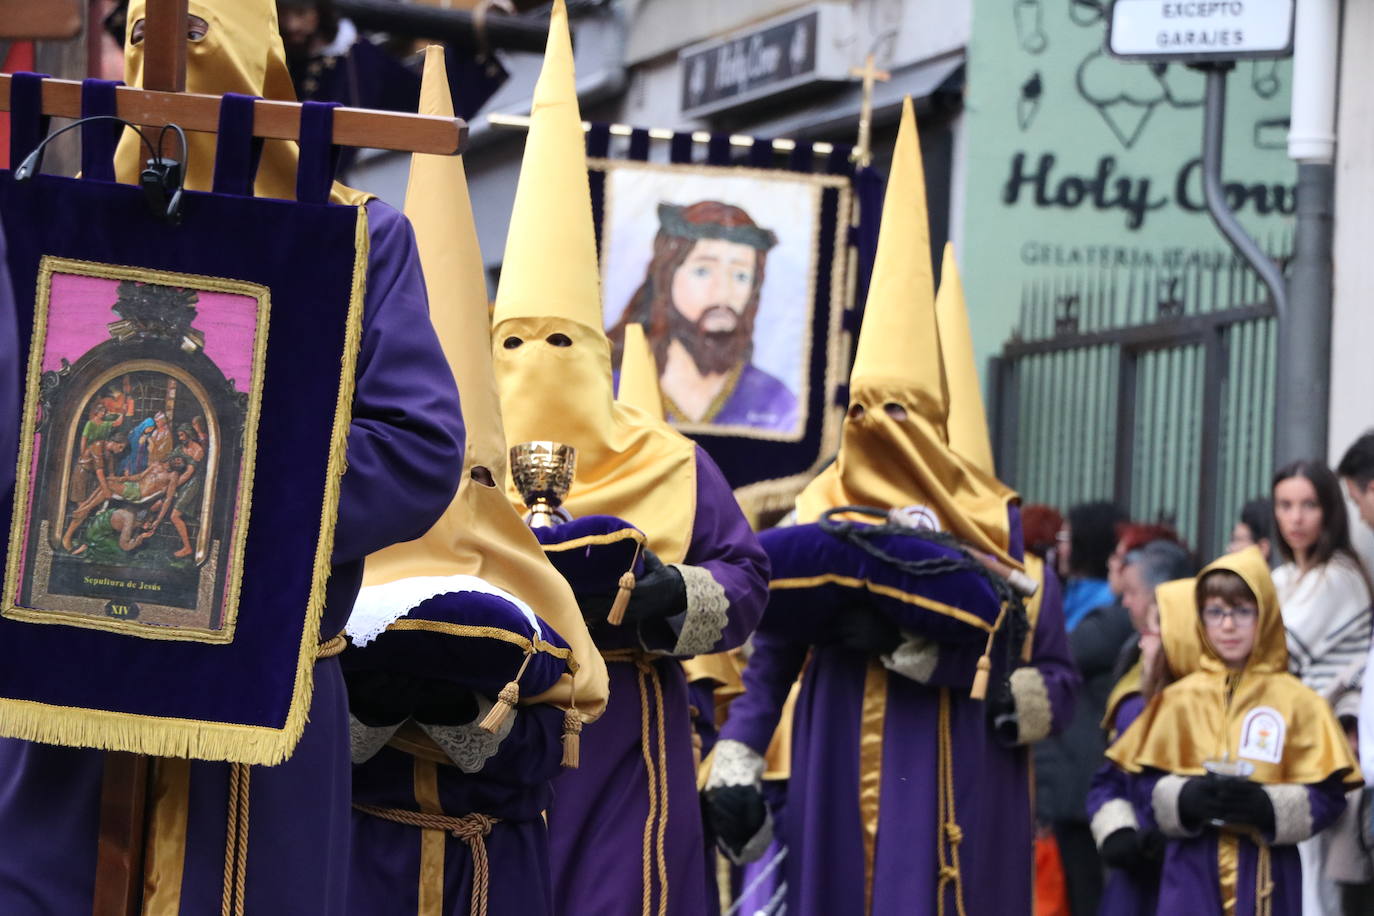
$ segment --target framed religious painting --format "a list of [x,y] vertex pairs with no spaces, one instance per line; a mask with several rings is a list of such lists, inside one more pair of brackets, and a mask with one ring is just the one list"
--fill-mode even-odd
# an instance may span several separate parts
[[667,164],[596,159],[591,166],[605,176],[593,184],[599,195],[603,313],[617,364],[627,323],[642,324],[655,358],[666,418],[709,451],[744,498],[762,493],[790,498],[834,445],[839,426],[833,398],[839,382],[847,262],[842,221],[848,217],[849,178],[845,176],[688,163]]
[[269,290],[258,284],[47,257],[40,262],[27,400],[24,409],[12,544],[3,614],[16,619],[136,632],[161,638],[229,642],[235,627],[248,521],[270,304]]

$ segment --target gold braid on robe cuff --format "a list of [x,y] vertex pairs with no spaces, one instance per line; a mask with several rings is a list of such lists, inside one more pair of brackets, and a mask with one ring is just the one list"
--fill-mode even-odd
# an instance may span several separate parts
[[374,817],[422,829],[446,832],[468,845],[473,861],[473,874],[470,916],[487,916],[490,874],[485,839],[499,819],[476,813],[460,817],[426,813],[354,803],[353,809]]

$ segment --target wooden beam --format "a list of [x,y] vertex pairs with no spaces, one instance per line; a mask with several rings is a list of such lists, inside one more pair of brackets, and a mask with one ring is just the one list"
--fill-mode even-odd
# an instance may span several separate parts
[[186,90],[188,0],[147,0],[143,46],[143,89],[179,93]]
[[[334,144],[345,146],[448,155],[460,153],[466,141],[468,126],[463,119],[338,107],[334,113]],[[174,122],[189,131],[213,133],[218,129],[220,96],[160,92],[121,86],[116,90],[117,116],[142,126],[161,127]],[[255,102],[253,135],[269,139],[299,140],[301,105],[289,102],[262,100]],[[43,113],[54,117],[80,118],[81,106],[81,82],[51,79],[43,81]],[[11,76],[0,74],[0,111],[10,111]]]
[[142,892],[150,757],[120,752],[107,752],[104,757],[95,879],[93,895],[92,916],[127,916],[138,912]]
[[0,0],[0,40],[68,40],[79,36],[83,24],[79,0]]

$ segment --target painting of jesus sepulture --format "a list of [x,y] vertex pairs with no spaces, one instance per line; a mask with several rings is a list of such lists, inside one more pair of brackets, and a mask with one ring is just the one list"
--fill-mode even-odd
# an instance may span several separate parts
[[45,259],[40,296],[25,420],[30,459],[15,496],[19,509],[12,547],[5,614],[22,619],[124,630],[163,637],[220,641],[231,639],[247,517],[246,468],[251,467],[267,314],[267,291],[251,284]]

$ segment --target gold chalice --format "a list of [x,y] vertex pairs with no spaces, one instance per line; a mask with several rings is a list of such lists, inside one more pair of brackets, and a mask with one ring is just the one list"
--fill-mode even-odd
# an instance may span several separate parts
[[523,519],[532,528],[550,527],[570,521],[573,517],[561,506],[573,482],[576,464],[576,451],[574,447],[551,441],[533,441],[513,446],[510,451],[510,462],[513,481],[529,511]]

